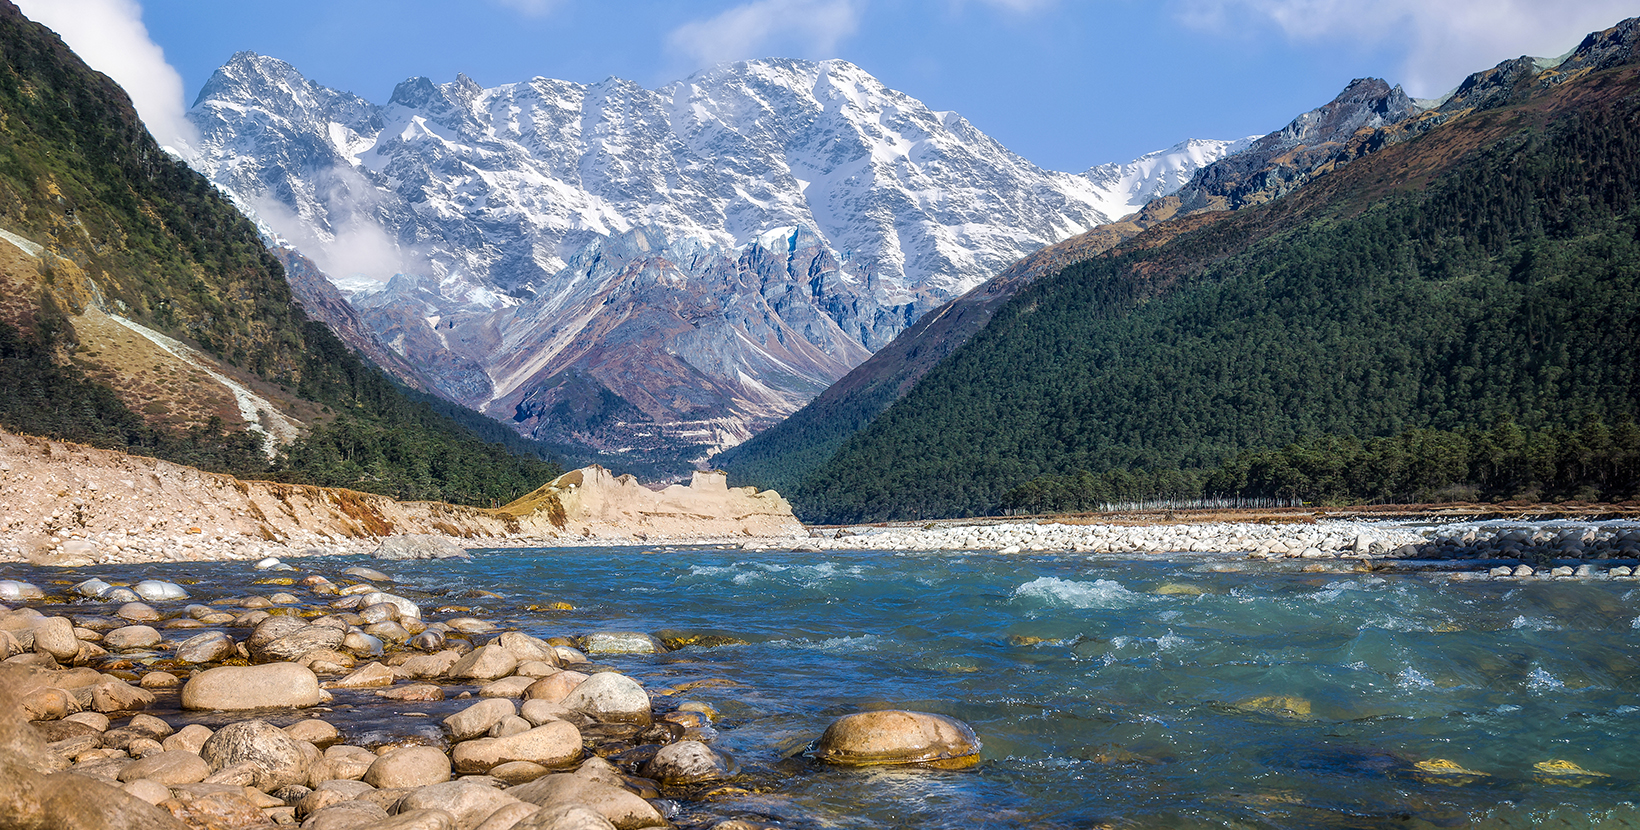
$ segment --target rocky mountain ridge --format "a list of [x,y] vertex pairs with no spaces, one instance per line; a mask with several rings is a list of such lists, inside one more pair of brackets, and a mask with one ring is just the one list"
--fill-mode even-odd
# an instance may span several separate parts
[[847,439],[908,392],[932,368],[982,330],[1005,301],[1040,278],[1102,254],[1133,239],[1132,245],[1155,246],[1232,211],[1277,199],[1356,160],[1470,114],[1520,102],[1560,84],[1632,61],[1638,38],[1635,18],[1588,36],[1562,59],[1517,58],[1471,75],[1450,95],[1435,101],[1416,101],[1381,79],[1356,79],[1329,103],[1302,114],[1281,129],[1242,144],[1234,152],[1202,165],[1172,193],[1157,193],[1138,212],[1032,253],[984,284],[937,308],[780,425],[727,452],[719,462],[742,480],[789,491],[807,472],[824,463]]
[[953,113],[935,112],[848,63],[769,59],[720,66],[654,91],[616,78],[589,85],[542,78],[485,90],[464,76],[445,84],[411,78],[382,106],[314,83],[280,60],[240,52],[212,77],[189,114],[203,136],[193,163],[335,278],[363,274],[388,278],[379,290],[352,295],[363,319],[441,395],[516,424],[524,434],[675,465],[737,442],[787,415],[939,303],[966,291],[1032,250],[1118,217],[1182,183],[1199,166],[1243,148],[1245,142],[1193,141],[1081,175],[1042,170],[1016,156]]

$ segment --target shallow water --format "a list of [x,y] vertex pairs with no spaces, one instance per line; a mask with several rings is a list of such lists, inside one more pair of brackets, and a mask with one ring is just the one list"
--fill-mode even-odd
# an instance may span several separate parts
[[[477,552],[472,560],[385,564],[427,609],[450,602],[472,607],[473,614],[540,635],[671,629],[733,636],[746,644],[690,648],[654,657],[604,658],[656,689],[716,677],[739,685],[697,688],[665,699],[708,701],[721,712],[717,745],[737,758],[762,794],[685,808],[681,821],[744,813],[799,827],[1487,827],[1640,825],[1633,801],[1640,778],[1640,583],[1630,581],[1454,582],[1438,576],[1291,572],[1211,558],[1128,559],[1072,554],[773,552],[600,548]],[[970,723],[985,743],[984,764],[967,772],[853,772],[812,765],[801,753],[837,715],[880,706],[949,713]],[[258,574],[243,562],[181,566],[205,582],[191,586],[197,600],[245,593]],[[180,575],[158,567],[31,573],[39,581],[104,576]],[[1444,779],[1418,774],[1414,763],[1445,758],[1478,775]],[[1533,765],[1558,759],[1602,774],[1546,780]],[[293,561],[332,575],[351,559]],[[531,612],[525,607],[563,601],[573,612]],[[502,598],[460,599],[471,588],[497,592]]]

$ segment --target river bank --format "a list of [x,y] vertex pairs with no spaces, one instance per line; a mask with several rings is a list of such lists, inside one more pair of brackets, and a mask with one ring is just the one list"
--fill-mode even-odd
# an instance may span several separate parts
[[[516,728],[565,730],[540,718],[549,681],[620,672],[648,695],[652,727],[669,723],[732,763],[732,775],[708,785],[662,788],[643,772],[657,746],[604,723],[579,722],[585,775],[553,766],[551,776],[602,778],[681,827],[875,827],[1081,827],[1120,821],[1123,826],[1406,826],[1507,826],[1510,817],[1582,827],[1630,801],[1636,765],[1632,700],[1640,670],[1629,644],[1640,598],[1620,559],[1589,559],[1590,575],[1466,579],[1485,561],[1252,559],[1243,554],[838,550],[820,551],[605,546],[471,551],[471,558],[383,562],[325,555],[278,563],[214,562],[63,567],[3,564],[0,575],[39,587],[33,600],[7,593],[7,632],[27,629],[37,641],[12,662],[39,662],[48,646],[68,658],[52,680],[93,712],[66,716],[80,722],[147,691],[154,699],[140,710],[185,737],[151,737],[164,753],[247,720],[263,720],[296,741],[337,734],[321,765],[345,761],[354,774],[408,746],[435,747],[452,770],[475,749],[445,722],[478,703]],[[271,821],[306,821],[329,800],[365,801],[399,819],[419,809],[500,809],[537,792],[498,780],[533,766],[469,773],[418,798],[376,776],[296,789],[228,783],[133,784],[159,763],[136,731],[160,727],[123,709],[95,737],[56,746],[85,775],[105,775],[187,814],[229,802]],[[841,714],[886,708],[942,713],[968,722],[984,745],[981,764],[963,772],[842,770],[817,763],[808,748]],[[181,687],[219,664],[305,662],[331,699],[307,707],[240,713],[184,708]],[[454,664],[487,648],[534,649],[551,645],[559,667],[517,666],[493,681]],[[120,592],[140,590],[157,617],[140,622]],[[470,808],[424,807],[434,795],[477,794]],[[45,618],[67,619],[73,643],[40,636]],[[419,616],[382,609],[376,591],[410,601]],[[235,654],[215,662],[192,663],[225,637]],[[383,814],[352,803],[348,827]]]

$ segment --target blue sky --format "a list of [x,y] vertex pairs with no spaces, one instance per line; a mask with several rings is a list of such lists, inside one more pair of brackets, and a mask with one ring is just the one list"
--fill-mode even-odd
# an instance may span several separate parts
[[1439,95],[1471,72],[1522,54],[1552,56],[1573,47],[1582,35],[1636,13],[1631,0],[1087,0],[623,0],[284,0],[278,4],[184,0],[18,0],[25,13],[57,29],[85,60],[127,86],[148,123],[163,139],[212,71],[236,51],[247,49],[287,60],[314,81],[384,103],[396,82],[419,74],[444,82],[463,71],[486,87],[542,75],[590,83],[614,74],[653,88],[719,61],[771,55],[846,59],[938,110],[954,110],[1025,158],[1047,168],[1077,171],[1102,162],[1125,160],[1189,137],[1230,138],[1273,131],[1298,113],[1328,101],[1353,78],[1378,75],[1418,96]]

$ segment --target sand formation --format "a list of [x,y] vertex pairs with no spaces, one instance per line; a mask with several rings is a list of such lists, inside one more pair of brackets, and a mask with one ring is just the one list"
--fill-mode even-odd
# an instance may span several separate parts
[[698,473],[690,486],[675,485],[658,492],[597,466],[569,472],[514,503],[492,510],[433,502],[399,502],[387,497],[343,489],[243,480],[154,459],[0,431],[0,560],[71,566],[111,561],[246,559],[320,552],[370,552],[383,537],[407,534],[436,534],[463,539],[468,547],[607,539],[702,541],[712,539],[807,535],[784,499],[772,491],[727,487],[722,473]]

